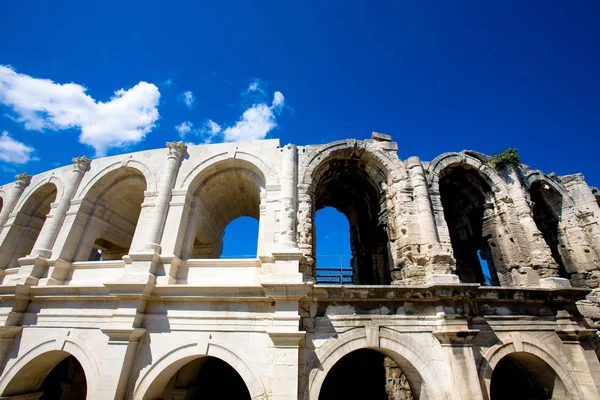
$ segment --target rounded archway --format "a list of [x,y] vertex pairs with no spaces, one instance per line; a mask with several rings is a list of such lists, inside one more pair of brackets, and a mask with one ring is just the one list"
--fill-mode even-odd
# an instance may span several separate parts
[[3,392],[2,396],[15,396],[33,394],[39,395],[38,399],[49,400],[77,400],[87,398],[87,381],[83,367],[75,357],[66,351],[54,350],[45,353],[35,358],[25,365],[11,380]]
[[456,263],[457,274],[463,283],[476,283],[493,286],[500,284],[498,270],[504,270],[503,257],[495,242],[497,234],[495,215],[494,195],[489,183],[472,167],[466,164],[460,164],[447,167],[439,172],[439,191]]
[[31,252],[51,209],[51,204],[56,200],[58,192],[57,187],[54,183],[45,183],[36,189],[27,199],[23,205],[18,211],[10,227],[6,238],[3,242],[0,248],[0,262],[7,268],[19,267],[18,259],[27,255]]
[[540,358],[530,353],[524,352],[514,352],[505,356],[496,364],[491,377],[490,388],[490,400],[500,400],[504,399],[523,400],[542,400],[554,398],[567,399],[571,398],[568,393],[564,384],[552,367]]
[[369,399],[378,400],[412,400],[414,397],[408,380],[399,366],[393,359],[375,350],[369,349],[358,349],[346,355],[336,362],[325,378],[319,394],[319,400],[331,400],[341,398],[349,400]]
[[560,277],[567,278],[575,271],[571,266],[573,263],[567,250],[567,240],[561,225],[562,216],[564,207],[563,196],[554,188],[549,184],[540,180],[531,183],[529,190],[531,200],[533,203],[533,218],[546,243],[551,251],[551,255],[558,265]]
[[161,373],[151,385],[143,398],[148,399],[173,400],[178,399],[191,399],[199,397],[210,399],[214,398],[250,400],[251,396],[246,384],[238,372],[226,362],[216,357],[210,356],[184,358]]
[[[265,178],[261,171],[250,162],[238,159],[227,159],[218,162],[199,173],[190,186],[188,199],[189,211],[187,217],[185,237],[181,251],[182,259],[215,259],[221,257],[223,250],[223,239],[226,227],[233,221],[241,217],[251,217],[259,222],[258,235],[260,239],[260,222],[261,206],[265,193]],[[254,248],[258,248],[257,242]]]
[[[310,177],[309,195],[311,200],[310,220],[312,224],[311,229],[311,243],[306,243],[310,249],[309,257],[316,261],[316,230],[314,224],[316,212],[327,207],[332,207],[347,218],[350,226],[350,244],[352,256],[352,284],[389,284],[391,280],[390,266],[393,264],[388,236],[388,215],[386,203],[385,187],[387,183],[387,175],[384,168],[366,151],[352,147],[336,151],[316,165]],[[314,269],[313,276],[317,275]]]
[[122,167],[109,172],[97,181],[87,192],[78,213],[78,218],[84,222],[83,227],[75,227],[68,239],[79,243],[73,246],[76,250],[75,255],[63,257],[75,261],[119,260],[130,251],[144,199],[144,192],[147,186],[145,177],[139,170],[129,167]]

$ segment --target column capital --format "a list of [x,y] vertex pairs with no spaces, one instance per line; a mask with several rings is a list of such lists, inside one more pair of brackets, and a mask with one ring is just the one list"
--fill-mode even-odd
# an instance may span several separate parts
[[76,157],[71,160],[74,164],[74,170],[79,171],[86,172],[89,168],[90,165],[92,161],[84,155],[85,156]]
[[32,176],[26,173],[22,173],[15,176],[17,186],[24,188],[28,186],[31,182]]
[[187,149],[187,147],[182,140],[178,142],[167,142],[166,144],[168,151],[168,156],[171,157],[181,158]]

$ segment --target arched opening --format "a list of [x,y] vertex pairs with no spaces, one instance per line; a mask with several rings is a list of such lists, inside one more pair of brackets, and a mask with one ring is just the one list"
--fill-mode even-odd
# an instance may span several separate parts
[[331,283],[344,284],[353,282],[353,274],[352,265],[353,257],[350,244],[350,227],[349,222],[345,215],[341,213],[332,207],[325,207],[315,213],[316,261],[316,283]]
[[4,201],[2,197],[0,197],[0,212],[2,211],[3,207],[3,203]]
[[354,399],[391,400],[413,400],[413,394],[408,380],[396,362],[383,354],[371,349],[358,349],[344,356],[331,368],[324,381],[319,394],[319,400],[345,399],[350,400]]
[[234,368],[227,363],[217,358],[209,356],[205,356],[193,360],[187,363],[171,376],[162,393],[157,399],[164,400],[177,400],[201,398],[212,399],[223,399],[250,400],[251,398],[249,391],[244,381]]
[[31,397],[43,400],[78,400],[87,398],[87,383],[84,371],[81,365],[75,357],[66,352],[56,350],[44,354],[36,358],[23,367],[11,381],[4,391],[3,396],[14,396],[32,394],[36,394],[41,397]]
[[126,167],[112,171],[95,183],[85,197],[78,214],[78,218],[83,221],[85,227],[82,232],[73,232],[74,240],[81,238],[73,261],[89,261],[116,260],[120,259],[129,252],[137,226],[146,187],[145,177],[136,169]]
[[[597,203],[600,208],[600,190],[597,190],[599,189],[595,187],[593,188],[592,189],[592,193],[595,197]],[[0,210],[1,212],[1,207]]]
[[[385,173],[371,163],[359,158],[353,153],[344,158],[336,158],[322,163],[313,174],[314,187],[313,200],[314,208],[312,218],[314,222],[314,213],[326,207],[331,207],[345,215],[350,225],[350,240],[352,256],[352,284],[389,284],[391,280],[390,270],[391,260],[387,230],[388,218],[385,193],[383,193],[382,186],[386,181]],[[313,222],[312,258],[315,259],[316,230]]]
[[[265,184],[263,175],[256,167],[247,161],[236,159],[228,159],[209,168],[199,175],[191,185],[190,208],[187,221],[186,236],[182,249],[182,259],[216,259],[221,257],[223,253],[223,241],[226,227],[233,222],[234,226],[238,223],[233,221],[241,217],[248,217],[257,221],[260,227],[260,213]],[[253,248],[252,252],[247,249],[248,254],[257,254],[259,229],[252,231],[257,232],[256,236],[247,233],[242,237],[238,235],[238,240],[244,243],[243,248],[248,249]],[[241,224],[247,225],[248,220],[242,220]]]
[[563,205],[563,200],[561,194],[545,182],[535,181],[530,185],[530,196],[533,203],[533,218],[544,239],[551,251],[552,256],[559,267],[559,276],[568,279],[570,276],[565,266],[565,260],[561,253],[561,249],[565,249],[565,238],[560,227]]
[[503,357],[496,365],[491,377],[490,388],[490,400],[501,400],[505,399],[520,400],[543,400],[555,398],[565,399],[570,397],[567,392],[565,386],[556,373],[547,363],[540,358],[532,354],[524,352],[516,352]]
[[56,200],[57,192],[56,186],[52,183],[46,183],[36,190],[27,200],[18,212],[2,245],[0,251],[0,258],[3,264],[8,268],[19,267],[18,259],[29,254],[33,248],[51,208],[51,204]]
[[257,258],[258,229],[259,221],[251,217],[241,217],[234,220],[227,225],[224,232],[223,241],[223,250],[220,258]]
[[498,251],[494,240],[496,236],[494,220],[494,213],[493,194],[490,187],[474,169],[464,166],[456,166],[442,170],[439,176],[439,189],[444,212],[444,216],[448,227],[457,269],[457,274],[463,283],[477,283],[494,286],[499,285],[497,270],[501,263],[501,255],[494,257]]

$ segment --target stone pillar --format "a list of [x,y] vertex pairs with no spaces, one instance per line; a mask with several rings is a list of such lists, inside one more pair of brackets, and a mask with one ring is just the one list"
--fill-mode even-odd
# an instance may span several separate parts
[[74,165],[71,177],[65,188],[64,193],[57,206],[52,216],[47,219],[37,239],[30,256],[34,257],[39,256],[46,258],[50,257],[53,244],[64,221],[68,210],[85,173],[89,170],[91,160],[84,156],[71,159]]
[[[544,240],[542,234],[537,227],[533,218],[531,206],[526,194],[526,190],[523,186],[519,174],[514,166],[508,166],[504,172],[508,181],[508,194],[511,200],[524,236],[524,243],[519,243],[519,245],[528,249],[528,254],[524,255],[530,265],[519,268],[519,273],[513,275],[516,286],[537,286],[539,278],[558,277],[558,266],[552,257],[550,249]],[[523,277],[528,277],[526,282],[520,282]]]
[[27,186],[29,186],[32,177],[26,173],[22,173],[15,176],[16,180],[13,190],[9,193],[8,198],[2,209],[0,213],[0,229],[2,229],[7,220],[9,216],[13,211],[20,197]]
[[125,329],[103,329],[103,332],[110,338],[99,363],[99,380],[101,383],[96,389],[95,394],[89,398],[122,400],[126,394],[127,385],[139,340],[146,330],[140,328]]
[[451,258],[449,254],[443,255],[435,221],[432,205],[424,170],[420,159],[415,156],[406,160],[405,164],[408,171],[408,176],[413,192],[413,196],[415,204],[416,216],[415,224],[419,230],[421,252],[426,253],[428,261],[425,267],[426,282],[430,284],[452,284],[460,282],[458,276],[446,273],[450,270]]
[[160,254],[160,242],[164,226],[166,220],[173,189],[180,165],[181,159],[188,147],[181,141],[179,142],[167,142],[167,161],[160,179],[160,184],[154,209],[154,213],[148,235],[148,242],[146,250],[153,250]]
[[434,332],[433,333],[440,343],[446,360],[450,375],[450,383],[452,388],[451,395],[451,399],[461,400],[464,399],[483,399],[481,388],[478,376],[472,344],[472,339],[480,331],[468,329],[465,320],[464,328],[455,327],[451,330],[445,330]]
[[297,190],[297,149],[295,145],[291,144],[287,144],[284,148],[281,149],[282,154],[281,165],[281,201],[280,226],[281,236],[279,242],[280,248],[285,249],[297,249],[296,224]]

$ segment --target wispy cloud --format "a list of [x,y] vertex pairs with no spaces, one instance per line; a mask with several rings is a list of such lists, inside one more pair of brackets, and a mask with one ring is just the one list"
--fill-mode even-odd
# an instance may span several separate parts
[[173,80],[170,78],[167,79],[162,83],[165,87],[169,88],[173,86],[174,84]]
[[264,139],[270,131],[277,126],[276,117],[280,112],[284,104],[285,100],[284,95],[277,90],[274,94],[273,100],[270,106],[265,103],[254,104],[243,112],[241,119],[237,121],[235,125],[226,128],[223,132],[224,141],[247,141]]
[[187,134],[191,132],[193,125],[190,121],[185,121],[180,124],[175,126],[175,128],[178,132],[181,138],[184,138]]
[[33,160],[38,160],[31,155],[35,150],[34,148],[26,145],[10,137],[7,131],[4,131],[0,136],[0,160],[6,162],[16,164],[23,164]]
[[18,73],[9,66],[0,66],[0,102],[12,108],[16,115],[17,120],[24,123],[26,129],[41,131],[46,129],[53,130],[62,130],[72,128],[80,130],[79,141],[94,148],[97,156],[104,156],[109,149],[138,143],[154,128],[159,116],[157,108],[160,96],[158,88],[153,84],[141,81],[129,90],[122,89],[117,90],[108,102],[97,101],[85,93],[87,88],[75,83],[60,84],[47,79],[41,79]]
[[187,137],[193,136],[202,138],[204,143],[210,143],[218,136],[221,131],[221,126],[212,120],[208,119],[200,128],[194,128],[193,123],[189,121],[185,121],[180,124],[175,126],[175,128],[183,139]]
[[181,99],[188,108],[193,108],[195,105],[196,99],[192,92],[190,91],[186,91],[181,94]]

